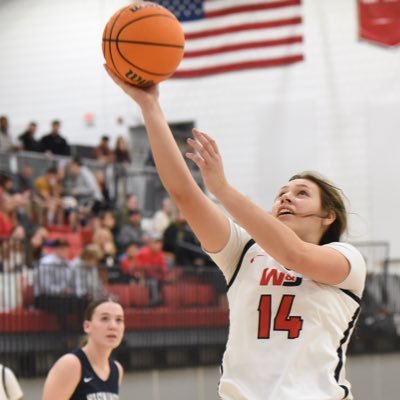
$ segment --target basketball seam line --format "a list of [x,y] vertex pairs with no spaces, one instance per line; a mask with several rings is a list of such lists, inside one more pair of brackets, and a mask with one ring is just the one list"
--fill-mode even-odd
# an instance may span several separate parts
[[155,42],[135,41],[126,40],[114,39],[108,39],[104,38],[103,41],[108,42],[122,43],[137,44],[148,45],[153,46],[170,47],[174,48],[183,49],[184,47],[185,46],[171,44]]

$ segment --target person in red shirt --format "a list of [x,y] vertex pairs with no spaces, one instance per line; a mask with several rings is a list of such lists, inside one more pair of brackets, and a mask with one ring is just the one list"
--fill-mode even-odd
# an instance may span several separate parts
[[162,250],[162,241],[160,235],[152,234],[148,243],[148,244],[142,247],[137,254],[135,260],[135,266],[132,273],[136,276],[141,275],[150,290],[150,305],[158,305],[160,298],[160,287],[166,276],[167,272],[167,268],[166,257]]
[[128,244],[123,254],[120,256],[119,263],[122,274],[135,277],[134,270],[134,269],[136,265],[136,257],[139,250],[139,247],[137,243],[133,241]]
[[0,210],[0,237],[4,238],[7,237],[11,236],[12,230],[13,232],[14,225],[11,219],[5,213]]
[[10,237],[14,228],[14,222],[10,216],[10,212],[12,211],[13,206],[13,202],[11,198],[8,194],[6,190],[6,183],[8,178],[5,176],[0,174],[0,238]]

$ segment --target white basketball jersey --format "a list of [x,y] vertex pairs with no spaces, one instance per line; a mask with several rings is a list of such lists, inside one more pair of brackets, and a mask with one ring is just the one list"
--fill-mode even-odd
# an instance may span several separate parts
[[285,269],[249,238],[247,232],[231,222],[231,237],[226,247],[219,254],[209,254],[225,274],[228,282],[228,297],[230,308],[230,323],[229,336],[223,360],[219,394],[223,400],[313,400],[352,399],[349,382],[345,378],[346,351],[360,308],[360,298],[362,294],[366,273],[365,262],[357,249],[350,245],[342,243],[333,243],[328,245],[338,250],[350,261],[351,272],[344,282],[336,286],[320,284],[292,271]]

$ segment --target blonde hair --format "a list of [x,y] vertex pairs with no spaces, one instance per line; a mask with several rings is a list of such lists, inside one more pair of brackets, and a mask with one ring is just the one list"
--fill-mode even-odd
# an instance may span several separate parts
[[116,255],[116,247],[115,245],[113,236],[111,232],[108,228],[100,227],[94,231],[92,242],[98,245],[103,250],[104,250],[104,246],[107,241],[111,247],[112,251],[112,255]]
[[98,244],[94,243],[90,244],[88,244],[84,249],[79,257],[83,260],[97,260],[97,261],[101,260],[103,256],[103,252],[101,248]]

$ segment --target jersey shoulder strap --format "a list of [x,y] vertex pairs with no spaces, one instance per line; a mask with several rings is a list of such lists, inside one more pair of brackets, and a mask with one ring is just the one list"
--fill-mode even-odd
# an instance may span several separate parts
[[229,291],[229,289],[232,285],[239,271],[244,257],[246,253],[250,248],[250,247],[254,245],[255,243],[254,239],[250,239],[246,244],[243,249],[240,257],[233,275],[228,284],[227,288]]

